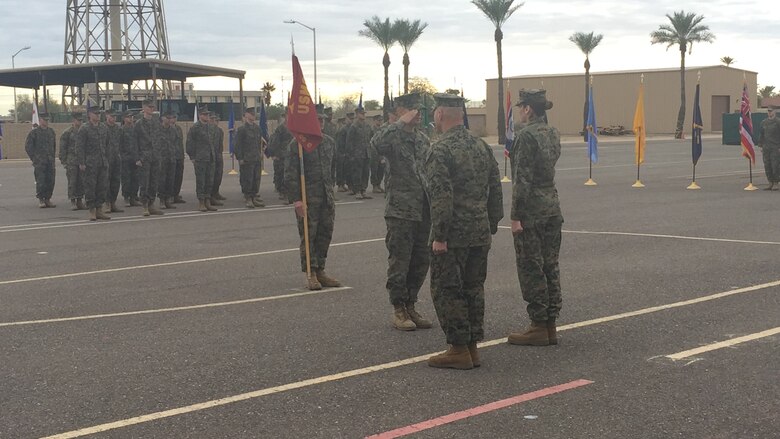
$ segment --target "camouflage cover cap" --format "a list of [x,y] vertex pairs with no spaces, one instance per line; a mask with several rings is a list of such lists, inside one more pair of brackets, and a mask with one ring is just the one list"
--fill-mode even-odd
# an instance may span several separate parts
[[378,120],[376,121],[382,120],[383,116],[380,114],[378,114],[373,116],[373,120]]
[[348,112],[347,114],[346,112],[346,117],[351,119],[355,117],[355,112]]
[[327,115],[331,115],[333,114],[333,110],[332,107],[328,107],[324,108],[324,113]]
[[395,106],[399,106],[408,109],[419,109],[422,104],[422,96],[419,92],[415,92],[396,97],[394,101]]
[[464,103],[464,99],[458,96],[452,94],[442,93],[434,94],[435,107],[452,107],[461,108]]
[[164,112],[162,116],[166,117],[167,118],[171,118],[176,117],[176,113],[175,112],[171,110],[168,110]]
[[110,115],[112,116],[116,115],[116,111],[114,109],[110,109],[105,110],[105,112],[104,112],[107,116]]
[[43,112],[44,113],[39,113],[38,117],[40,118],[38,119],[44,119],[48,120],[50,117],[49,113]]
[[95,106],[88,108],[87,112],[93,114],[99,114],[101,113],[101,109],[99,107]]
[[135,111],[131,110],[127,110],[122,113],[122,117],[125,118],[133,118],[136,113]]
[[347,118],[345,117],[341,117],[336,120],[339,122],[345,122]]
[[202,107],[198,107],[198,114],[201,115],[210,115],[211,113],[208,109],[207,107],[203,106]]
[[519,92],[519,99],[516,106],[525,105],[539,105],[543,106],[547,111],[553,107],[553,103],[547,100],[546,95],[546,89],[521,89]]
[[361,107],[360,107],[355,110],[355,113],[359,113],[363,114],[365,113],[365,109]]
[[[80,112],[75,112],[71,114],[71,118],[74,120],[83,120],[83,114]],[[42,115],[39,115],[39,117],[42,117]]]
[[244,112],[245,114],[249,114],[256,115],[256,111],[255,108],[251,107],[247,107]]

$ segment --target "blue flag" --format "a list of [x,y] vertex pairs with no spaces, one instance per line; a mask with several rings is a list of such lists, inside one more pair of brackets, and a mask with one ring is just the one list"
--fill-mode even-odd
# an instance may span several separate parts
[[2,146],[3,136],[3,122],[0,122],[0,160],[4,159],[3,158]]
[[231,156],[234,154],[234,134],[235,120],[234,105],[231,101],[230,107],[230,111],[228,124],[229,134],[229,152]]
[[588,136],[588,154],[589,158],[592,163],[598,163],[598,136],[593,93],[593,88],[591,85],[589,94],[588,105],[587,130]]
[[692,160],[694,165],[696,165],[702,153],[702,136],[703,124],[700,106],[700,85],[697,83],[694,101],[693,113],[692,138]]
[[261,137],[267,142],[269,141],[269,137],[267,115],[265,105],[261,100],[260,112],[259,117],[259,125],[261,132]]

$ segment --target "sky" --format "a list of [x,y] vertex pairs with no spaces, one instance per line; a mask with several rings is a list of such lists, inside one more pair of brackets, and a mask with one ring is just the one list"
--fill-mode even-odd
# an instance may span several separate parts
[[[291,37],[310,88],[314,87],[312,31],[283,21],[293,19],[316,29],[318,86],[324,101],[336,100],[345,95],[364,93],[364,99],[382,100],[383,88],[382,48],[358,34],[365,20],[373,16],[421,20],[429,25],[410,51],[410,77],[425,77],[440,91],[450,88],[464,89],[465,97],[475,102],[485,99],[486,79],[498,77],[493,24],[468,0],[385,1],[365,0],[246,0],[218,2],[211,0],[164,0],[171,60],[246,70],[245,89],[258,90],[267,80],[278,87],[272,100],[279,103],[291,85]],[[720,58],[727,55],[735,59],[734,67],[758,72],[759,86],[774,85],[780,90],[780,62],[776,15],[769,13],[770,0],[715,0],[699,1],[677,0],[528,0],[503,26],[504,77],[512,76],[583,72],[584,55],[567,38],[574,32],[597,32],[605,37],[590,57],[593,74],[602,71],[679,68],[679,49],[650,44],[650,32],[669,21],[665,16],[681,9],[703,15],[716,41],[694,45],[686,60],[689,67],[720,64]],[[66,7],[67,0],[0,0],[0,27],[5,38],[0,39],[0,69],[11,68],[11,56],[22,46],[33,46],[16,57],[16,67],[55,65],[63,63]],[[403,74],[402,51],[397,45],[391,49],[390,84],[397,97],[400,78]],[[193,80],[196,89],[238,90],[237,81],[223,78],[206,78]],[[12,89],[0,87],[0,115],[13,106]]]

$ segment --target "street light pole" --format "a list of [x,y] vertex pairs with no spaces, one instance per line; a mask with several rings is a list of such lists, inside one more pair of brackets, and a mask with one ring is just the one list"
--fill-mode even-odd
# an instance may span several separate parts
[[314,66],[314,103],[317,104],[318,91],[317,80],[317,55],[316,32],[316,28],[308,26],[307,25],[295,20],[287,20],[283,23],[292,24],[297,24],[302,26],[312,31],[313,33],[313,38]]
[[[18,113],[17,102],[16,87],[13,88],[14,100],[14,117],[15,123],[18,123]],[[25,46],[17,51],[13,56],[12,54],[12,69],[15,69],[15,58],[19,53],[23,51],[28,50],[32,47],[28,46]]]

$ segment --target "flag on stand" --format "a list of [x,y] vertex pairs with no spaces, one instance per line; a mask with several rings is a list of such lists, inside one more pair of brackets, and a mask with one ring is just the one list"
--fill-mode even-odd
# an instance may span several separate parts
[[266,146],[264,154],[268,158],[270,158],[269,151],[267,147],[270,141],[267,119],[267,115],[264,102],[261,101],[260,111],[259,116],[259,125],[263,142]]
[[638,165],[643,163],[644,159],[646,144],[646,127],[644,109],[644,86],[642,82],[640,86],[638,99],[633,124],[633,129],[636,137],[635,144],[635,163]]
[[509,89],[507,89],[506,96],[506,130],[505,134],[506,140],[504,154],[506,158],[509,158],[513,141],[514,141],[514,126],[511,99],[511,93]]
[[[307,152],[313,151],[319,144],[322,140],[322,133],[316,112],[315,105],[309,93],[297,56],[292,55],[293,75],[293,81],[292,92],[288,106],[287,121],[287,128]],[[362,104],[362,92],[361,94],[361,106]]]
[[741,102],[740,127],[741,144],[743,148],[743,153],[742,155],[750,160],[752,164],[755,164],[755,154],[753,138],[753,128],[751,115],[750,102],[748,93],[747,84],[745,83],[743,87],[743,92]]
[[700,106],[700,84],[697,84],[695,94],[693,111],[692,134],[692,160],[694,165],[696,165],[703,151],[702,140],[703,122]]
[[594,164],[598,162],[598,137],[593,92],[593,88],[591,84],[589,95],[588,105],[587,127],[588,141],[588,154],[590,161]]
[[32,117],[32,122],[33,128],[37,127],[39,124],[39,116],[38,111],[37,104],[34,100],[33,102]]
[[2,146],[3,136],[3,124],[4,123],[0,122],[0,160],[4,159],[3,158]]
[[361,90],[359,101],[357,108],[359,110],[364,110],[363,105],[363,94]]
[[235,127],[235,118],[234,105],[231,101],[230,106],[230,110],[228,123],[229,139],[229,152],[231,156],[234,154],[234,149]]
[[193,123],[199,122],[198,121],[198,106],[197,101],[194,107],[194,116]]

